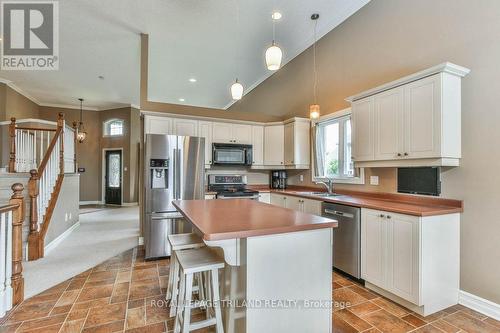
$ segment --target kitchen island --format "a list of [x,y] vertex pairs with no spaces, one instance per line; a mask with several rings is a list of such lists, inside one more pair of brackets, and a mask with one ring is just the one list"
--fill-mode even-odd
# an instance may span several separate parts
[[328,333],[332,331],[332,230],[337,226],[337,221],[247,199],[235,199],[233,200],[189,200],[173,201],[174,205],[185,218],[192,223],[194,230],[200,234],[207,245],[217,250],[225,257],[226,265],[222,282],[222,294],[225,332],[252,333],[270,332],[279,333],[300,333],[307,332]]

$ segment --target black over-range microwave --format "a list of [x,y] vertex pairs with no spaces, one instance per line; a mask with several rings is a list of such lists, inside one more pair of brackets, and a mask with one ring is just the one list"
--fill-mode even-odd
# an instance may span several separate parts
[[241,165],[248,166],[252,165],[252,145],[235,144],[217,143],[213,143],[212,148],[212,165]]

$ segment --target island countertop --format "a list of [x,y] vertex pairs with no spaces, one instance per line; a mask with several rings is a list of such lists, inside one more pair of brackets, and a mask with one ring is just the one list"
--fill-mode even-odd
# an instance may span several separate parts
[[203,234],[203,238],[208,241],[252,237],[327,228],[334,228],[339,224],[335,220],[300,212],[277,206],[246,199],[233,199],[231,200],[181,200],[173,201],[173,204],[184,217],[189,221]]

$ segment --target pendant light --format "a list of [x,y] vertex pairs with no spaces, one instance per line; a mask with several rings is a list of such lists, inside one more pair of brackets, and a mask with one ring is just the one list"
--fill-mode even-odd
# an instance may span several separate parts
[[314,22],[314,33],[313,56],[313,64],[314,78],[313,93],[314,99],[314,103],[310,105],[309,110],[310,119],[318,119],[320,116],[320,107],[318,103],[317,105],[317,78],[316,55],[316,43],[317,23],[319,18],[319,14],[314,14],[310,17]]
[[275,71],[280,68],[283,54],[279,46],[276,45],[275,38],[275,22],[281,18],[281,14],[279,12],[275,12],[272,16],[273,22],[273,38],[272,45],[267,49],[265,53],[265,57],[266,63],[268,70]]
[[[243,86],[238,80],[238,78],[236,78],[234,83],[232,84],[230,89],[233,100],[241,100],[243,96],[243,90],[244,90]],[[239,33],[239,27],[240,25],[238,0],[236,0],[236,10],[237,30]],[[239,43],[237,38],[236,43],[236,49],[235,51],[236,55],[235,59],[236,63],[236,67],[238,68],[239,54]]]
[[77,139],[79,143],[81,143],[86,139],[87,133],[85,130],[83,123],[83,101],[85,101],[81,98],[77,99],[80,101],[80,118],[79,125],[77,131]]
[[235,83],[232,84],[231,89],[231,93],[233,100],[239,100],[242,98],[243,94],[243,85],[240,83],[239,83],[237,78],[236,77]]

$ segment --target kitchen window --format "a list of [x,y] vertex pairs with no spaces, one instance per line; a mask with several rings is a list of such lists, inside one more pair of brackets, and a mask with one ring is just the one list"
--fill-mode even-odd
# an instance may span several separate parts
[[122,136],[124,133],[124,121],[119,119],[112,119],[105,122],[104,123],[103,129],[104,131],[103,135],[106,136]]
[[342,115],[332,116],[327,116],[317,121],[314,128],[314,158],[313,179],[318,180],[333,179],[335,183],[364,184],[364,174],[363,170],[356,170],[351,157],[352,151],[352,125],[350,112],[338,112]]

